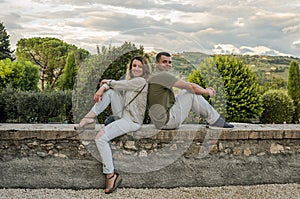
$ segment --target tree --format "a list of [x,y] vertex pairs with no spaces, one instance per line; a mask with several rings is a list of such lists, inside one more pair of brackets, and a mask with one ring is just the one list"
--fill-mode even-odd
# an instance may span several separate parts
[[294,61],[291,61],[289,69],[288,80],[288,84],[287,86],[288,90],[288,94],[292,99],[294,102],[295,109],[295,113],[293,118],[293,122],[296,123],[300,122],[299,121],[300,107],[300,71],[298,62]]
[[7,33],[5,27],[1,21],[0,26],[0,60],[2,60],[8,58],[12,60],[13,60],[12,53],[15,51],[11,50],[10,49],[10,44],[9,37],[10,37]]
[[0,60],[0,91],[2,91],[6,86],[9,82],[9,77],[13,72],[11,67],[10,64],[11,63],[8,58],[4,60]]
[[58,81],[58,88],[60,88],[62,90],[73,90],[73,88],[75,81],[78,69],[77,65],[76,64],[75,56],[73,52],[70,52],[68,55],[65,67],[64,68],[63,73]]
[[12,61],[8,58],[4,60],[0,60],[0,90],[6,88],[9,84],[11,88],[23,91],[34,91],[38,90],[39,71],[39,67],[33,64],[29,61]]
[[40,90],[44,90],[46,84],[49,89],[54,88],[58,79],[60,75],[62,75],[68,53],[73,51],[79,63],[90,54],[86,50],[80,49],[73,45],[68,44],[58,39],[54,38],[47,38],[35,37],[37,38],[22,39],[17,42],[17,49],[16,54],[18,59],[29,60],[36,64],[40,67]]
[[217,94],[215,98],[210,99],[210,101],[222,116],[226,114],[226,119],[230,121],[247,121],[259,118],[262,111],[262,102],[260,98],[259,89],[254,73],[240,60],[232,56],[214,56],[216,57],[207,59],[199,65],[198,69],[194,70],[188,78],[188,81],[196,83],[203,87],[212,87],[217,90]]

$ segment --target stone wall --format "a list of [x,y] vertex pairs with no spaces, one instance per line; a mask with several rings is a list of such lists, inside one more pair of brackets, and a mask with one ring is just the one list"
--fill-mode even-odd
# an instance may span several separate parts
[[[110,142],[117,170],[121,173],[124,179],[122,187],[159,187],[202,186],[243,185],[269,183],[300,183],[300,125],[270,125],[236,124],[234,129],[213,129],[198,125],[183,125],[179,130],[158,131],[151,125],[146,125],[140,130],[120,137]],[[95,188],[104,187],[104,179],[101,174],[102,166],[93,138],[102,125],[98,125],[95,131],[74,132],[72,125],[52,124],[0,124],[0,187],[10,188],[14,187],[35,188]]]

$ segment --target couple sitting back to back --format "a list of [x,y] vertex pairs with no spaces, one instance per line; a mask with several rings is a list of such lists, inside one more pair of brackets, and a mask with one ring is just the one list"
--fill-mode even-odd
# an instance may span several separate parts
[[[172,58],[170,54],[166,52],[161,52],[157,54],[155,62],[155,70],[151,76],[151,68],[147,60],[142,57],[136,57],[132,58],[127,68],[125,80],[102,80],[99,89],[94,96],[95,105],[91,109],[75,128],[76,130],[85,129],[90,127],[95,128],[95,117],[105,110],[110,103],[113,114],[121,118],[106,126],[96,134],[95,141],[102,160],[103,168],[103,172],[106,177],[106,186],[105,193],[108,194],[113,192],[120,184],[122,180],[119,173],[116,173],[114,168],[111,149],[109,145],[109,141],[126,133],[139,130],[142,125],[146,108],[148,102],[149,111],[149,115],[154,125],[157,129],[177,129],[187,117],[191,110],[205,119],[212,126],[227,128],[233,128],[233,125],[226,122],[219,114],[202,96],[203,94],[212,97],[216,94],[214,88],[203,88],[196,84],[187,82],[179,79],[169,72],[172,66]],[[174,94],[173,87],[182,89],[176,97]],[[122,90],[126,91],[123,97],[119,94]]]

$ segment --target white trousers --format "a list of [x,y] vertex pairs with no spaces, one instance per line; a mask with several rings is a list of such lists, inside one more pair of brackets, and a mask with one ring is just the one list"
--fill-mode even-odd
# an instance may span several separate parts
[[109,141],[115,138],[132,131],[136,131],[141,128],[141,124],[136,123],[132,121],[129,117],[123,116],[122,112],[124,104],[123,99],[119,93],[111,89],[106,91],[103,95],[101,102],[95,104],[92,110],[97,116],[106,109],[109,104],[111,104],[112,111],[114,115],[117,115],[122,118],[111,123],[103,128],[104,133],[99,139],[95,139],[96,145],[100,154],[102,160],[103,166],[103,174],[110,174],[114,172],[114,168],[111,147],[110,149]]
[[192,111],[199,115],[203,118],[209,123],[212,124],[217,121],[220,115],[219,114],[207,101],[202,95],[198,95],[191,93],[186,90],[181,90],[177,96],[176,97],[175,103],[170,110],[170,114],[168,123],[162,128],[165,129],[174,129],[179,128],[179,127],[188,116],[189,112]]
[[122,116],[122,110],[124,105],[124,101],[122,97],[119,92],[110,89],[106,91],[105,91],[103,95],[102,100],[94,105],[92,109],[93,112],[97,115],[98,115],[104,111],[108,106],[110,103],[111,105],[112,111],[114,115],[116,115],[120,117]]

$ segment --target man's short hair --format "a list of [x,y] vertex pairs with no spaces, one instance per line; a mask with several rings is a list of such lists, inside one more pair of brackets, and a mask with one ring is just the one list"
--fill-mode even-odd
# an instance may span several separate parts
[[162,55],[163,56],[171,57],[171,54],[167,52],[161,52],[157,54],[156,57],[156,62],[160,62],[159,61]]

